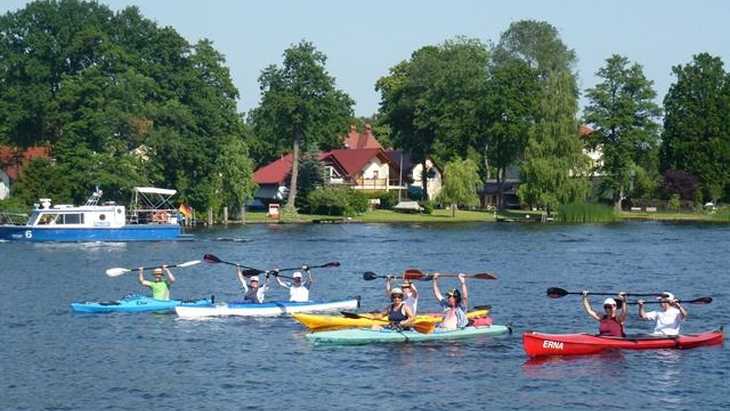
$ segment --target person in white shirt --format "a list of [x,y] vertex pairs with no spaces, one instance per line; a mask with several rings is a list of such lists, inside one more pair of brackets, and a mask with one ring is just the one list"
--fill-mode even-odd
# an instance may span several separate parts
[[308,266],[304,265],[301,270],[307,273],[308,278],[304,281],[302,272],[298,271],[293,273],[291,283],[283,281],[279,278],[278,274],[275,270],[274,274],[279,285],[289,289],[290,296],[289,301],[294,302],[309,302],[309,291],[313,282],[312,274]]
[[[415,316],[417,312],[418,300],[419,295],[414,283],[410,282],[412,281],[404,280],[400,287],[404,294],[405,298],[404,302],[411,310]],[[392,282],[396,277],[391,276],[387,276],[385,282],[386,294],[389,298],[391,296]]]
[[656,321],[656,323],[653,335],[670,336],[675,336],[679,335],[681,321],[686,320],[688,314],[685,308],[681,305],[679,301],[672,293],[664,292],[661,297],[657,297],[661,302],[661,311],[656,311],[644,312],[644,300],[638,300],[639,310],[639,317],[643,320],[649,320]]

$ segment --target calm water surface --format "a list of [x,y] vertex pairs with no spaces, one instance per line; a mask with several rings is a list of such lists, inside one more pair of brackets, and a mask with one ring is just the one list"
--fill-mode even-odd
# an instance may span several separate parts
[[[537,363],[527,362],[519,339],[523,330],[562,331],[592,330],[597,326],[581,312],[577,296],[554,300],[545,297],[545,288],[652,291],[670,290],[686,299],[712,294],[715,304],[689,307],[690,319],[682,328],[687,332],[707,330],[728,323],[730,226],[718,225],[683,225],[648,223],[626,223],[607,226],[536,226],[488,224],[435,226],[415,225],[251,226],[196,232],[195,242],[92,244],[0,244],[0,313],[0,409],[313,409],[515,409],[586,409],[598,406],[675,409],[729,409],[730,352],[727,346],[681,351],[626,352]],[[514,335],[450,343],[348,347],[318,347],[305,341],[303,328],[290,319],[219,319],[204,321],[179,321],[174,315],[144,314],[83,315],[70,313],[69,302],[98,299],[107,300],[142,291],[133,274],[108,279],[104,269],[199,259],[205,253],[263,268],[340,260],[341,268],[316,271],[313,297],[326,300],[361,294],[365,310],[386,305],[382,281],[364,282],[362,271],[392,272],[411,266],[431,270],[499,273],[499,281],[469,282],[472,304],[492,304],[495,323],[513,323]],[[173,296],[188,297],[215,294],[218,300],[236,299],[238,286],[231,267],[200,265],[175,271],[178,279]],[[422,310],[437,308],[426,283],[420,285]],[[632,311],[629,328],[635,331],[651,329],[651,323],[639,322]],[[246,238],[249,242],[215,241],[219,237]],[[279,288],[271,294],[284,298],[287,292]]]

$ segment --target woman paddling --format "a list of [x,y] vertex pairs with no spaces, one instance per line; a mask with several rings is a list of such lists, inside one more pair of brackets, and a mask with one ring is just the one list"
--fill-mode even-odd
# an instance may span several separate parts
[[313,276],[308,266],[304,265],[301,269],[307,274],[308,278],[304,281],[302,272],[298,271],[294,272],[292,276],[292,282],[286,282],[281,280],[278,275],[278,270],[274,270],[273,274],[275,277],[278,284],[283,287],[288,289],[290,294],[289,302],[306,302],[310,301],[309,292],[310,294],[310,289],[313,283]]
[[384,315],[390,323],[386,328],[399,329],[409,329],[416,317],[410,308],[404,301],[404,294],[402,289],[395,287],[390,290],[390,294],[391,304],[386,309]]
[[433,294],[440,304],[444,309],[444,319],[437,327],[447,330],[454,330],[464,328],[468,325],[468,319],[466,313],[468,302],[468,291],[465,280],[466,278],[464,274],[459,274],[458,277],[461,287],[461,292],[456,289],[451,289],[446,295],[446,299],[441,293],[438,282],[441,273],[433,273]]
[[666,292],[656,299],[661,300],[661,311],[644,312],[644,300],[638,300],[639,310],[639,315],[642,320],[656,320],[655,330],[651,335],[670,336],[675,336],[679,335],[680,327],[680,322],[687,318],[687,311],[679,302],[672,293]]
[[581,304],[584,310],[590,317],[599,322],[599,336],[625,337],[625,330],[624,332],[625,323],[628,313],[626,296],[624,292],[618,293],[618,299],[623,302],[621,309],[618,309],[616,300],[612,298],[606,298],[603,303],[604,309],[604,314],[600,315],[592,308],[588,298],[588,290],[582,292]]

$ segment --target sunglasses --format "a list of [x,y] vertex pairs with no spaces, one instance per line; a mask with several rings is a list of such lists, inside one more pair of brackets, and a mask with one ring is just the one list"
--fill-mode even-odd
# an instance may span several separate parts
[[609,310],[609,309],[613,309],[616,307],[614,306],[609,304],[605,304],[607,305],[604,305],[604,309]]
[[395,298],[402,299],[403,299],[403,295],[397,294],[393,294],[395,295],[391,295],[391,299],[397,299]]

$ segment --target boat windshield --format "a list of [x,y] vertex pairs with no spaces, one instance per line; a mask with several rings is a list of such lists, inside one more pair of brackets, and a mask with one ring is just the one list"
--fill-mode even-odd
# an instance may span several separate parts
[[56,221],[59,215],[54,213],[42,213],[39,219],[38,220],[37,225],[47,225],[54,224]]

